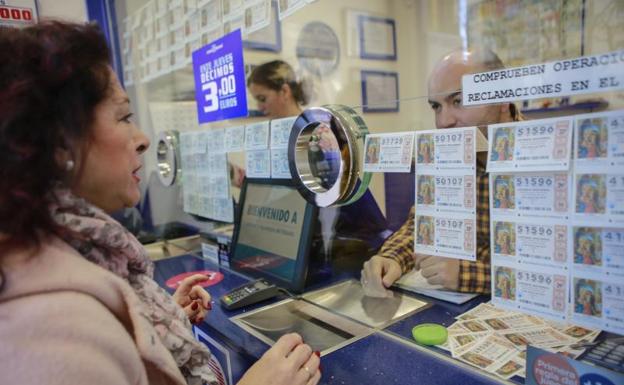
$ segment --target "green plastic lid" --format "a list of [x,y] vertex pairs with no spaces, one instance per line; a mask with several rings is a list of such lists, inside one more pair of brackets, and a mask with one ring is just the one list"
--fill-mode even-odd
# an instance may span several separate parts
[[445,343],[447,339],[448,335],[447,329],[443,326],[438,324],[429,323],[426,323],[415,326],[412,330],[413,337],[418,344],[425,345],[439,345]]

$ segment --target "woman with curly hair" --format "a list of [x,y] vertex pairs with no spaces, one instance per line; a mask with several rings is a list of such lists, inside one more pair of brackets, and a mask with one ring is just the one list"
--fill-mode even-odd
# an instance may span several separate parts
[[[192,337],[191,323],[202,323],[210,307],[210,295],[196,283],[207,278],[199,275],[185,279],[172,297],[152,279],[153,265],[139,241],[108,214],[138,204],[141,156],[149,146],[149,140],[132,121],[129,100],[110,65],[110,54],[104,37],[97,26],[54,22],[45,22],[25,29],[0,29],[0,238],[0,383],[93,384],[217,384],[223,382],[222,374],[207,348]],[[238,384],[315,384],[320,380],[319,359],[296,333],[284,336],[244,375]]]

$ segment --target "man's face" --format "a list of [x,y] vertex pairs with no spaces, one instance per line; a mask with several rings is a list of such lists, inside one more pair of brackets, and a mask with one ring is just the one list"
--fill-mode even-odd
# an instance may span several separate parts
[[481,126],[509,121],[510,117],[507,104],[488,105],[464,107],[462,102],[461,79],[462,75],[484,71],[484,69],[470,63],[470,57],[463,58],[461,54],[452,54],[439,63],[433,71],[429,80],[429,103],[434,112],[436,128],[448,128],[474,126]]

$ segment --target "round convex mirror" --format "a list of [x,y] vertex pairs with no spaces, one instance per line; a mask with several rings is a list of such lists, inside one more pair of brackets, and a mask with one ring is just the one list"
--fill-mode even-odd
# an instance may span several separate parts
[[291,175],[303,197],[310,202],[320,207],[337,206],[351,203],[358,199],[366,189],[370,180],[370,173],[362,173],[362,151],[365,135],[369,132],[362,119],[351,108],[335,105],[329,106],[308,108],[295,119],[289,141],[288,157]]
[[310,167],[312,177],[316,180],[319,185],[326,190],[331,189],[337,181],[341,164],[340,151],[337,140],[330,127],[324,123],[320,123],[312,131],[308,144],[308,160]]
[[169,130],[160,133],[156,150],[157,156],[158,177],[162,184],[166,186],[172,186],[176,181],[180,165],[178,151],[178,135],[177,131]]

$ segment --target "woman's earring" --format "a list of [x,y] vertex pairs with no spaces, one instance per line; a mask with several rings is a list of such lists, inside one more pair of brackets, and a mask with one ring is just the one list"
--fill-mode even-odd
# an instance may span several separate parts
[[67,159],[65,168],[68,172],[74,169],[75,164],[73,160],[68,160]]

